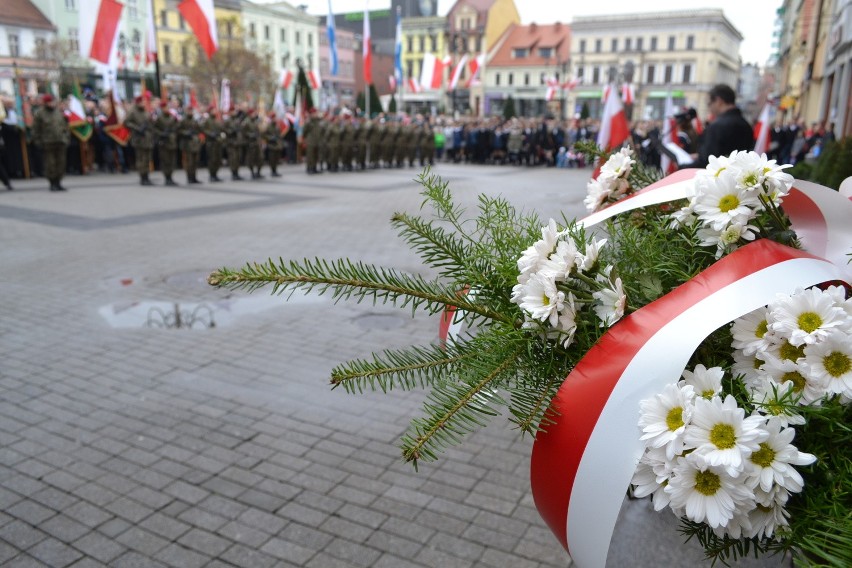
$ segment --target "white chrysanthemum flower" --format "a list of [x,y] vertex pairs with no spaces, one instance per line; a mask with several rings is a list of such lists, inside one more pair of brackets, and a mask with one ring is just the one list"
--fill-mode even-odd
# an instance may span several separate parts
[[665,487],[668,482],[668,478],[662,478],[655,473],[653,465],[646,460],[646,456],[643,456],[638,465],[631,482],[634,486],[634,497],[641,498],[651,495],[654,508],[657,511],[661,511],[669,504],[670,500],[669,496],[665,491]]
[[737,249],[740,240],[750,241],[755,239],[757,227],[741,223],[732,223],[722,229],[718,229],[711,226],[704,226],[698,230],[697,235],[699,237],[701,246],[717,246],[717,251],[715,256],[718,260],[726,252],[731,252]]
[[[737,155],[733,162],[734,168],[736,171],[735,177],[738,185],[749,190],[759,190],[763,188],[763,184],[766,171],[772,171],[767,167],[769,163],[765,154],[759,155],[755,152],[746,151]],[[776,163],[773,159],[772,164]]]
[[560,334],[559,338],[562,343],[563,347],[567,348],[573,341],[577,327],[576,322],[576,315],[575,298],[573,293],[569,292],[566,297],[562,307],[559,313],[556,329]]
[[531,275],[539,270],[542,263],[547,260],[553,252],[556,245],[559,233],[555,220],[551,218],[546,226],[541,228],[542,239],[536,242],[525,250],[517,263],[519,273],[518,282],[524,285]]
[[843,328],[847,322],[846,312],[841,308],[835,306],[832,295],[815,288],[804,290],[798,290],[793,296],[782,296],[770,306],[771,314],[770,328],[780,335],[787,338],[792,345],[799,346],[816,342],[825,339],[834,328]]
[[742,350],[735,350],[733,353],[734,362],[731,369],[733,376],[741,379],[746,386],[752,388],[762,383],[767,380],[766,376],[762,369],[765,361],[759,358],[755,355],[746,355]]
[[760,414],[775,419],[784,427],[805,424],[805,418],[789,408],[789,403],[799,397],[794,392],[794,385],[792,381],[787,381],[779,385],[767,375],[763,375],[764,380],[758,384],[750,386],[750,400]]
[[703,364],[697,364],[694,371],[684,370],[682,374],[683,379],[678,384],[679,386],[688,385],[693,387],[696,395],[709,400],[722,393],[722,381],[724,374],[723,368],[719,367],[706,368]]
[[807,367],[803,365],[805,359],[801,358],[797,359],[798,362],[787,359],[781,359],[768,352],[763,367],[763,371],[776,383],[780,385],[790,381],[793,385],[792,389],[794,393],[800,396],[798,404],[807,405],[819,403],[826,393],[825,389],[821,382],[812,378]]
[[593,298],[597,301],[594,306],[594,312],[601,321],[601,327],[613,325],[622,318],[625,312],[627,299],[623,289],[622,279],[616,278],[614,282],[607,278],[600,277],[598,281],[603,281],[609,284],[609,287],[597,291],[592,294]]
[[764,180],[763,184],[765,192],[776,205],[780,205],[781,201],[788,193],[793,184],[794,180],[793,176],[781,170],[792,167],[792,164],[779,165],[773,160],[768,162],[764,168]]
[[[731,160],[726,156],[708,156],[708,164],[704,171],[710,177],[719,177],[723,171],[727,170]],[[735,152],[732,156],[733,156],[737,153]]]
[[646,441],[646,445],[651,448],[665,448],[667,460],[672,460],[684,450],[684,434],[692,416],[695,393],[692,387],[688,386],[681,388],[676,385],[668,384],[661,393],[640,402],[641,413],[639,423],[644,433],[640,439]]
[[635,161],[632,157],[632,149],[625,147],[618,152],[611,155],[607,161],[601,168],[601,175],[604,175],[615,178],[626,178],[629,174]]
[[762,350],[767,349],[770,345],[772,336],[768,325],[769,311],[765,306],[741,317],[734,321],[731,327],[731,333],[733,338],[732,345],[733,348],[742,350],[744,354],[750,355]]
[[729,536],[727,537],[738,539],[745,535],[749,534],[753,531],[752,523],[749,516],[749,512],[756,504],[752,501],[744,502],[735,510],[732,518],[727,524],[722,527],[714,528],[713,531],[719,537]]
[[671,220],[669,224],[669,229],[679,229],[679,228],[692,226],[697,220],[692,204],[690,202],[690,205],[683,207],[669,216]]
[[587,194],[584,200],[584,204],[587,210],[591,213],[599,210],[608,199],[610,192],[608,185],[605,184],[604,181],[599,178],[590,180],[587,184]]
[[756,506],[748,513],[752,528],[751,532],[744,535],[748,538],[763,537],[771,538],[779,527],[787,527],[789,514],[786,510],[785,505],[789,498],[789,492],[782,488],[777,486],[769,493],[762,492],[759,487],[755,489]]
[[744,410],[738,406],[733,396],[729,395],[723,401],[718,397],[711,400],[696,398],[691,421],[684,432],[684,442],[686,448],[695,448],[693,455],[699,456],[710,465],[727,467],[733,472],[742,468],[744,459],[759,448],[759,444],[768,437],[768,433],[762,426],[764,419],[759,416],[751,416],[746,419]]
[[738,186],[733,175],[724,172],[711,183],[707,183],[702,192],[696,197],[694,209],[702,222],[710,225],[713,229],[721,231],[732,223],[746,223],[755,215],[754,211],[760,204],[758,196]]
[[578,251],[573,241],[569,239],[567,240],[559,240],[556,245],[556,249],[547,260],[542,263],[540,267],[540,272],[553,276],[558,283],[567,280],[573,270],[575,270],[579,257]]
[[801,491],[804,483],[800,473],[792,466],[797,465],[808,465],[817,461],[814,455],[801,452],[791,443],[795,435],[795,430],[791,428],[782,428],[782,422],[771,417],[763,428],[769,433],[768,438],[760,443],[760,448],[751,454],[745,463],[746,482],[751,488],[758,487],[765,492],[770,492],[774,484],[780,486],[791,492],[797,493]]
[[712,466],[700,460],[680,457],[665,490],[670,496],[672,509],[683,509],[685,516],[694,522],[704,522],[712,528],[723,527],[732,519],[738,510],[746,510],[753,498],[753,493],[750,489],[728,473],[724,467]]
[[805,346],[805,360],[803,364],[807,371],[808,378],[818,382],[829,394],[840,394],[846,397],[852,397],[852,336],[842,331],[835,331],[819,343]]
[[597,239],[595,238],[586,245],[585,252],[578,254],[577,268],[579,272],[586,272],[592,269],[597,262],[601,250],[607,244],[607,239]]
[[551,325],[555,327],[558,321],[559,311],[563,308],[565,297],[564,292],[558,290],[553,278],[543,274],[537,273],[531,276],[529,280],[524,286],[523,294],[518,305],[533,318],[542,322],[549,321]]

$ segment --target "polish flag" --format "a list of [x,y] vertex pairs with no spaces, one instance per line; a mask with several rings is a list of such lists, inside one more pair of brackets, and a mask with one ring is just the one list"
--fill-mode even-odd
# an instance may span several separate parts
[[79,6],[79,23],[80,51],[82,56],[106,64],[110,63],[111,55],[116,51],[114,47],[117,39],[117,33],[123,7],[121,3],[116,0],[90,0],[86,2],[81,2]]
[[308,83],[312,89],[320,89],[322,85],[322,82],[319,70],[317,69],[308,71],[307,75]]
[[622,87],[621,95],[623,104],[633,104],[635,99],[635,90],[633,84],[625,83]]
[[[678,144],[677,127],[674,117],[676,112],[671,94],[669,92],[665,100],[664,111],[664,126],[661,138],[662,144],[671,143]],[[671,174],[678,169],[678,164],[670,159],[666,153],[661,152],[661,169],[666,176]]]
[[547,84],[546,97],[546,101],[552,101],[555,97],[558,90],[560,86],[557,80],[553,77],[547,79],[546,84]]
[[582,77],[578,77],[570,80],[562,84],[562,89],[570,91],[573,91],[578,85],[582,83]]
[[280,76],[279,82],[279,86],[284,89],[289,88],[293,78],[293,72],[289,70],[282,69]]
[[147,16],[145,42],[146,46],[145,59],[146,65],[155,62],[158,56],[156,40],[156,31],[155,16],[153,8],[153,0],[147,0]]
[[87,123],[86,113],[82,103],[75,93],[70,95],[69,94],[68,107],[65,112],[65,115],[71,127],[79,126]]
[[389,81],[389,86],[391,91],[396,91],[397,87],[397,80],[395,75],[389,75],[388,79]]
[[202,48],[206,53],[208,60],[213,56],[218,49],[218,39],[213,0],[184,0],[178,5],[178,9],[195,34]]
[[457,64],[452,74],[450,84],[450,89],[452,90],[456,89],[459,80],[465,66],[468,60],[468,55],[464,54]]
[[485,60],[485,53],[481,53],[474,59],[470,61],[469,65],[471,73],[466,86],[469,87],[477,80],[480,69],[484,66]]
[[413,93],[418,93],[422,92],[422,87],[420,83],[413,78],[409,78],[407,81],[407,86],[409,91]]
[[421,86],[425,89],[440,89],[443,83],[444,67],[450,62],[447,60],[439,60],[434,54],[426,53],[423,57],[422,68],[420,82]]
[[629,127],[620,97],[616,96],[613,89],[609,87],[608,91],[609,95],[606,100],[604,105],[600,128],[597,139],[597,145],[604,150],[613,150],[619,148],[630,135]]
[[607,84],[609,85],[606,85],[603,91],[601,100],[604,104],[608,100],[611,89],[611,85]]
[[365,5],[364,13],[362,54],[363,62],[363,73],[365,86],[372,84],[372,57],[371,36],[369,14],[369,10],[367,5]]
[[759,117],[758,122],[754,129],[755,146],[754,151],[759,154],[763,154],[768,151],[770,139],[769,133],[771,128],[770,117],[771,107],[768,101],[764,106]]

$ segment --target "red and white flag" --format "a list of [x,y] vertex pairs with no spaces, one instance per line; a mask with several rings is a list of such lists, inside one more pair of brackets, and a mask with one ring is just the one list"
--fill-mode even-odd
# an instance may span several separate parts
[[116,0],[89,0],[79,4],[79,41],[80,53],[84,58],[91,59],[108,65],[113,54],[117,53],[117,33],[123,7],[121,3]]
[[452,90],[456,89],[459,80],[466,64],[468,60],[468,55],[464,54],[458,62],[456,66],[453,71],[450,82],[450,89]]
[[630,135],[630,129],[625,115],[624,110],[620,97],[615,94],[614,89],[608,86],[608,95],[604,105],[603,114],[597,139],[597,145],[604,150],[611,150],[619,148]]
[[622,86],[622,93],[621,95],[623,104],[633,104],[635,99],[635,89],[633,84],[629,83],[624,83]]
[[471,60],[469,64],[470,70],[470,76],[467,82],[467,87],[470,87],[474,82],[478,80],[478,76],[481,69],[485,63],[485,53],[481,53],[475,58]]
[[582,77],[576,77],[562,84],[562,88],[565,90],[572,91],[579,85],[582,83]]
[[609,96],[611,89],[611,85],[609,84],[604,87],[602,94],[601,102],[606,103],[607,100]]
[[312,89],[320,89],[322,85],[322,82],[319,70],[315,69],[308,71],[307,75],[307,79],[309,84]]
[[389,82],[389,86],[391,91],[396,91],[397,87],[397,83],[396,76],[392,74],[388,77]]
[[178,9],[195,34],[202,48],[207,56],[208,60],[213,56],[218,49],[218,38],[213,0],[184,0],[178,4]]
[[147,13],[145,39],[145,59],[146,65],[155,62],[158,56],[158,50],[156,40],[156,31],[155,16],[153,8],[153,0],[146,0],[147,8]]
[[224,112],[229,112],[231,105],[231,98],[230,83],[228,79],[223,79],[221,84],[220,101],[220,109]]
[[71,127],[82,125],[87,123],[87,116],[82,101],[77,96],[75,92],[69,95],[67,110],[65,110],[65,115]]
[[283,89],[289,88],[293,78],[293,72],[286,69],[282,69],[279,80],[279,86]]
[[[670,91],[665,100],[663,116],[664,123],[661,141],[664,145],[668,143],[678,144],[677,125],[674,116],[676,112]],[[678,164],[670,158],[664,151],[661,155],[661,169],[665,177],[666,176],[673,173],[678,169]]]
[[758,122],[755,126],[754,131],[755,144],[754,151],[759,154],[762,154],[767,152],[769,148],[771,124],[770,121],[771,106],[768,101],[764,106],[759,117]]
[[418,81],[413,78],[409,78],[407,81],[407,85],[408,91],[414,93],[418,93],[422,92],[422,86]]
[[362,56],[363,60],[363,73],[365,86],[373,83],[372,78],[372,55],[371,36],[369,14],[369,10],[367,5],[365,5],[364,13],[363,34]]
[[546,79],[547,88],[546,91],[546,101],[551,101],[555,99],[556,94],[560,87],[558,80],[553,77]]
[[425,53],[423,57],[421,73],[420,83],[423,88],[432,90],[436,89],[440,89],[443,83],[444,71],[445,65],[449,63],[448,59],[440,60],[432,53]]

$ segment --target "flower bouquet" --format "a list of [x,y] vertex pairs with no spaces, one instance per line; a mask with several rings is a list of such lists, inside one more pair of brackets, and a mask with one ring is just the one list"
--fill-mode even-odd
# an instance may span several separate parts
[[441,315],[440,342],[376,354],[335,367],[331,383],[350,392],[420,388],[429,390],[421,417],[415,417],[401,443],[403,459],[414,463],[431,460],[505,409],[519,431],[534,435],[531,474],[533,495],[542,516],[580,567],[603,566],[624,492],[651,497],[656,510],[670,509],[681,518],[681,531],[702,543],[709,558],[725,560],[747,554],[791,552],[801,561],[852,565],[852,469],[850,417],[852,394],[852,303],[849,299],[850,201],[829,189],[794,180],[767,157],[745,152],[712,159],[707,170],[685,170],[661,180],[624,150],[610,158],[590,185],[587,205],[593,213],[580,221],[542,221],[498,198],[479,196],[477,215],[469,217],[453,201],[447,185],[427,170],[419,178],[430,217],[396,213],[391,221],[407,244],[437,273],[433,279],[344,259],[254,262],[238,270],[224,268],[210,275],[211,285],[252,290],[269,284],[276,295],[301,289],[344,299],[379,301]]

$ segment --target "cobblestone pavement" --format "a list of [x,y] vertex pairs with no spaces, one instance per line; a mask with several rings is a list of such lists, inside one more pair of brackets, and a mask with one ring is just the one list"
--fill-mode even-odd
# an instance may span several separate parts
[[[522,439],[501,419],[417,473],[401,461],[397,442],[423,402],[423,392],[353,395],[330,390],[326,379],[334,364],[383,348],[435,341],[438,319],[368,304],[333,304],[327,297],[295,296],[288,303],[260,292],[249,296],[210,289],[203,280],[212,269],[272,257],[353,257],[414,272],[422,268],[387,222],[394,211],[417,211],[421,203],[415,169],[313,176],[291,166],[281,180],[142,188],[131,175],[66,178],[68,193],[49,193],[42,179],[16,183],[16,191],[0,193],[0,515],[0,564],[7,566],[95,567],[297,566],[310,567],[564,567],[571,563],[534,510],[528,483],[530,438]],[[502,194],[520,208],[538,211],[543,217],[580,214],[589,171],[440,165],[435,170],[449,180],[458,200],[475,208],[477,193]],[[624,540],[630,546],[613,564],[636,566],[636,549],[649,555],[649,566],[666,565],[647,543],[660,530],[651,524],[650,537],[631,530]],[[196,323],[194,331],[172,329],[176,305],[184,325]],[[203,330],[212,313],[217,326]]]
[[[528,484],[529,442],[499,420],[435,464],[424,464],[417,473],[400,459],[398,440],[423,402],[423,392],[355,395],[328,389],[327,377],[335,364],[382,348],[435,340],[438,320],[383,306],[338,304],[323,297],[270,298],[265,293],[232,294],[207,287],[203,279],[213,268],[272,257],[351,256],[415,272],[422,267],[387,222],[395,210],[417,211],[421,202],[415,169],[313,176],[289,167],[281,180],[141,188],[133,175],[66,177],[67,193],[48,193],[43,180],[19,181],[14,192],[0,193],[0,512],[0,564],[7,566],[157,566],[336,567],[566,566],[569,562],[534,510]],[[476,192],[503,193],[513,202],[549,215],[582,203],[583,176],[554,170],[440,165],[460,200],[475,207]],[[211,307],[218,327],[192,330],[163,329],[176,302],[185,323],[206,324]],[[567,196],[568,180],[576,180],[574,195]]]

